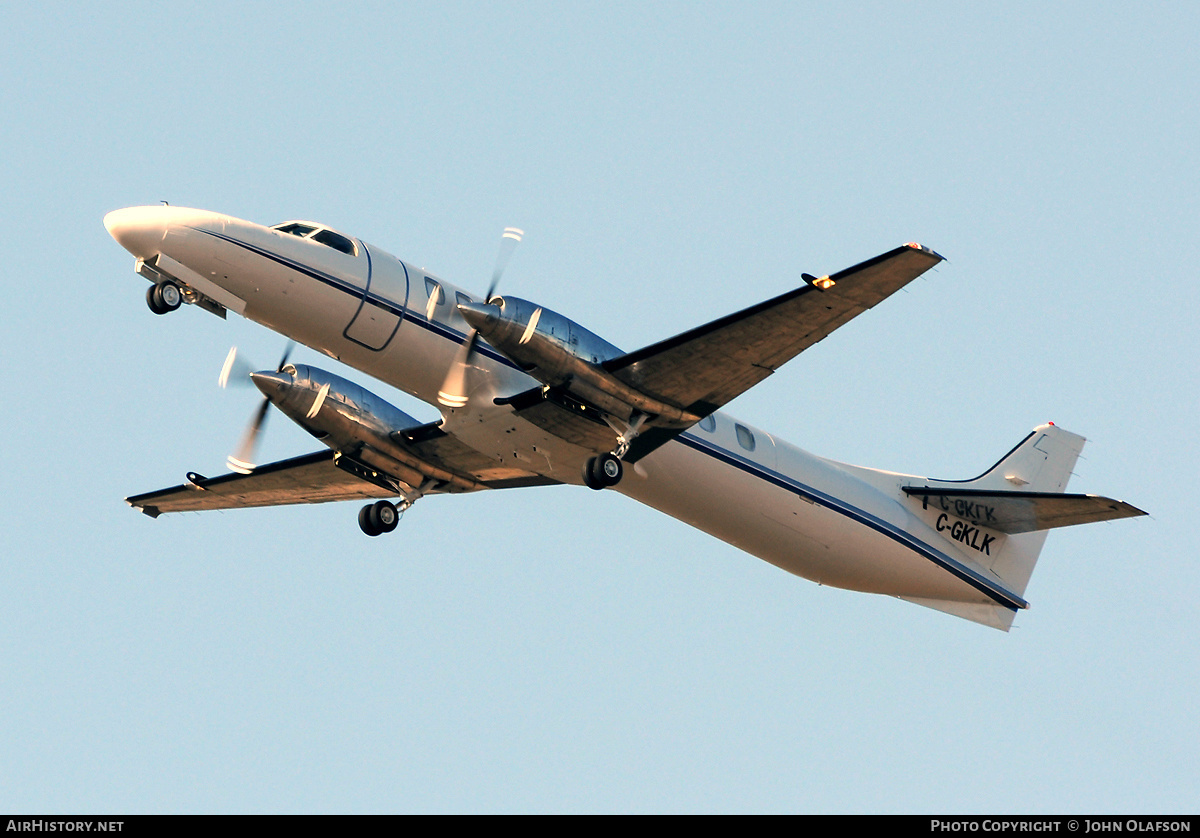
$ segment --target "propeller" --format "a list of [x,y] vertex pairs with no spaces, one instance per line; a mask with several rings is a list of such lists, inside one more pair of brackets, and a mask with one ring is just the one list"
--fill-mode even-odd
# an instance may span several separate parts
[[238,349],[235,345],[229,351],[219,375],[218,384],[220,388],[225,389],[231,385],[237,387],[245,387],[252,386],[252,381],[249,376],[256,368],[239,356]]
[[[252,418],[235,453],[227,457],[227,466],[236,473],[250,474],[256,467],[253,461],[254,452],[271,404],[270,400],[264,396],[262,401]],[[247,382],[253,384],[248,374],[254,369],[251,365],[237,356],[237,347],[232,347],[222,368],[218,383],[224,388],[231,383],[238,387]],[[295,341],[289,341],[275,371],[282,372],[295,345]]]
[[[464,342],[460,347],[450,367],[438,394],[438,402],[447,407],[456,408],[465,406],[468,402],[467,389],[467,377],[478,336],[477,330],[471,327]],[[500,246],[490,284],[484,299],[484,303],[490,303],[504,271],[517,245],[524,235],[524,231],[514,227],[506,227],[502,234]]]

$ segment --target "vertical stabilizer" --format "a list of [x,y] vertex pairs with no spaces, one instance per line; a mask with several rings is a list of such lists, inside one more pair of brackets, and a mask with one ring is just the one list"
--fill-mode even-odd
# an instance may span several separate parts
[[[996,464],[977,478],[965,481],[946,481],[930,480],[926,483],[932,487],[979,490],[994,492],[1031,492],[1060,493],[1065,489],[1086,439],[1050,423],[1036,428]],[[1009,535],[1003,540],[1003,547],[991,556],[987,567],[1015,594],[1023,596],[1048,533],[1042,530]]]
[[1086,439],[1049,423],[1036,428],[1020,443],[994,466],[978,478],[968,481],[931,481],[931,483],[950,483],[965,488],[1011,491],[1060,492],[1064,490]]

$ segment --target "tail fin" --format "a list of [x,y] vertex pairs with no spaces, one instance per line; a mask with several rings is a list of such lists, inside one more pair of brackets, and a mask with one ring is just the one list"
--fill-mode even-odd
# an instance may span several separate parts
[[[1085,442],[1085,437],[1064,430],[1052,424],[1045,424],[1036,428],[991,468],[978,477],[967,481],[928,481],[930,486],[992,491],[1063,492]],[[1023,596],[1048,533],[1043,530],[1010,535],[988,568],[1016,595]]]
[[[972,526],[992,530],[1002,536],[983,536],[987,551],[976,550],[970,557],[1021,601],[1050,528],[1146,514],[1125,502],[1092,495],[1068,495],[1063,493],[1086,439],[1051,424],[1039,426],[990,469],[970,481],[927,480],[921,485],[902,486],[903,493],[922,501],[923,509],[944,510],[965,522],[961,528],[936,527],[943,534],[971,532]],[[913,599],[914,602],[1007,630],[1016,612],[997,606]]]
[[964,488],[997,490],[1002,491],[1063,492],[1085,442],[1085,438],[1049,423],[1036,428],[988,471],[976,478],[966,481],[932,481],[937,483],[958,484]]

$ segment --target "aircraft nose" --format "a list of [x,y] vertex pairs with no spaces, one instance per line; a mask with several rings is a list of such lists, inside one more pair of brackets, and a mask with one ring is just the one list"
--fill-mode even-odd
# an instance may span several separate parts
[[167,207],[156,207],[148,206],[127,208],[108,213],[104,218],[105,227],[113,238],[123,247],[138,258],[148,259],[160,252],[161,247],[168,226]]
[[271,371],[250,372],[250,378],[259,390],[271,401],[275,401],[282,397],[293,384],[292,377],[283,373]]

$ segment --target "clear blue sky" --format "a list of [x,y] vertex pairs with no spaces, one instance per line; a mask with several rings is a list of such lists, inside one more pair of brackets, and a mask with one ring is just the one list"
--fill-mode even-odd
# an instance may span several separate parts
[[[1196,523],[1198,24],[1195,4],[838,4],[305,4],[215,4],[24,5],[0,30],[0,195],[7,242],[0,585],[0,809],[33,812],[527,811],[1038,812],[1195,812],[1200,781]],[[567,488],[424,500],[389,538],[363,538],[350,505],[145,518],[121,498],[221,469],[256,403],[253,394],[214,386],[230,344],[271,365],[284,341],[257,325],[188,309],[168,318],[149,314],[130,258],[103,230],[105,211],[164,200],[272,223],[297,216],[322,220],[465,286],[485,288],[501,228],[512,223],[528,231],[505,276],[505,289],[566,313],[628,350],[652,342],[913,239],[950,260],[732,403],[730,412],[820,455],[942,478],[979,473],[1037,424],[1050,419],[1091,439],[1071,488],[1129,499],[1154,517],[1053,532],[1010,635],[894,600],[816,587],[618,495]],[[313,441],[275,415],[264,457],[306,453]],[[425,420],[433,410],[340,369]]]

